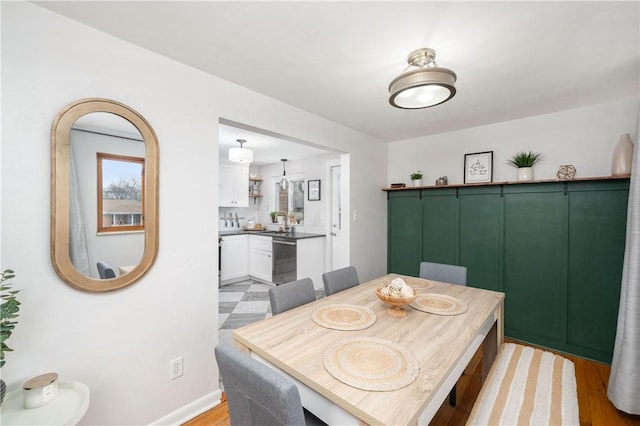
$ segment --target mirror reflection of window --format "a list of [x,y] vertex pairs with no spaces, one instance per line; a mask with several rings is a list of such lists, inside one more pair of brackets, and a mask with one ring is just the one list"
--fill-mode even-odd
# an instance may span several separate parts
[[97,153],[98,189],[98,232],[106,232],[143,230],[144,206],[143,202],[144,196],[144,158],[115,155],[103,153]]
[[[132,284],[141,278],[153,264],[157,254],[159,225],[158,210],[158,140],[152,128],[142,115],[124,104],[109,99],[89,98],[78,100],[64,107],[53,121],[51,158],[52,164],[51,221],[52,232],[51,251],[52,266],[61,279],[75,289],[93,292],[104,292],[120,289]],[[132,232],[98,232],[98,199],[102,199],[102,191],[98,190],[97,156],[99,152],[144,159],[144,178],[143,182],[140,220],[145,225]],[[107,280],[101,279],[97,264],[105,263],[113,269],[117,277]]]
[[[144,162],[145,172],[148,166],[147,149],[141,133],[133,124],[122,116],[104,112],[93,112],[82,116],[73,122],[69,137],[69,250],[71,262],[77,271],[86,276],[97,278],[99,274],[96,266],[98,261],[106,262],[118,271],[120,266],[138,265],[145,250],[145,224],[147,217],[147,206],[143,208],[139,205],[125,210],[119,209],[116,215],[112,215],[109,224],[121,224],[120,229],[109,226],[103,226],[103,192],[100,188],[104,186],[99,180],[103,174],[98,168],[102,162],[98,160],[98,153],[109,153],[108,160],[133,158],[136,171],[132,173],[140,180],[141,170],[140,161]],[[119,201],[107,201],[104,205],[122,202]]]

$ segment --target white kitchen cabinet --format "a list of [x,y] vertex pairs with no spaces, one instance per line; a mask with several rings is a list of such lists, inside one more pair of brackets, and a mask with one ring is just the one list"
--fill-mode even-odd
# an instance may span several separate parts
[[[222,236],[221,259],[221,282],[226,283],[249,277],[268,283],[273,283],[273,259],[272,238],[269,236],[249,234]],[[308,277],[312,279],[316,290],[323,289],[322,274],[326,272],[325,263],[325,238],[324,236],[313,238],[301,238],[296,241],[296,280]]]
[[222,237],[221,246],[221,263],[220,267],[221,281],[224,282],[229,280],[245,278],[249,275],[248,256],[248,235],[231,235]]
[[249,207],[249,167],[241,165],[219,164],[219,207]]
[[254,278],[270,283],[272,280],[272,241],[271,237],[268,237],[256,235],[249,235],[249,275]]

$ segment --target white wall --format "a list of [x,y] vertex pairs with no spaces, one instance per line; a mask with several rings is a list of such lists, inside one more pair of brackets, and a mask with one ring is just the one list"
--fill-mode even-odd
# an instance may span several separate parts
[[463,162],[465,153],[493,151],[494,159],[493,182],[515,181],[516,169],[506,164],[509,157],[520,151],[541,152],[544,160],[534,167],[535,180],[556,179],[556,174],[560,165],[573,164],[577,170],[577,177],[598,177],[611,175],[611,164],[614,147],[622,133],[632,133],[638,109],[638,96],[615,102],[483,126],[447,133],[401,141],[388,144],[388,172],[387,183],[402,182],[411,184],[409,174],[420,169],[424,173],[423,185],[434,185],[437,178],[446,175],[450,184],[463,184]]
[[[81,424],[146,424],[158,420],[174,423],[218,400],[218,373],[213,353],[217,338],[217,219],[217,209],[218,119],[222,117],[324,146],[351,153],[351,202],[361,210],[360,221],[350,229],[351,260],[365,278],[385,273],[386,197],[380,189],[385,185],[386,147],[371,138],[256,93],[202,73],[59,16],[26,2],[2,2],[2,89],[1,201],[2,267],[14,269],[22,303],[20,321],[9,343],[13,349],[1,374],[11,390],[18,389],[29,377],[55,370],[63,380],[79,380],[91,388],[91,405]],[[73,101],[88,97],[103,97],[121,101],[141,113],[150,122],[159,139],[159,204],[160,232],[158,258],[146,277],[124,290],[103,294],[84,293],[69,287],[55,275],[49,256],[50,125],[61,108]],[[184,355],[185,376],[169,382],[169,360]]]

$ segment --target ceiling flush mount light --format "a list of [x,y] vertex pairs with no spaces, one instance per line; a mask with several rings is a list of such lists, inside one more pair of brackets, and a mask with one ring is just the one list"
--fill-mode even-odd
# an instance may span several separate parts
[[285,191],[289,189],[290,184],[288,179],[286,176],[286,169],[285,167],[287,159],[280,159],[283,163],[283,175],[279,183],[281,191]]
[[233,162],[244,163],[251,163],[253,160],[253,151],[249,149],[243,148],[243,144],[247,141],[243,139],[237,139],[236,141],[240,144],[240,148],[229,148],[229,160]]
[[445,102],[452,98],[456,92],[455,84],[457,77],[452,70],[438,67],[435,61],[435,50],[427,48],[421,48],[410,53],[407,60],[409,65],[405,71],[391,82],[389,86],[390,97],[389,101],[391,105],[404,109],[418,109],[431,107]]

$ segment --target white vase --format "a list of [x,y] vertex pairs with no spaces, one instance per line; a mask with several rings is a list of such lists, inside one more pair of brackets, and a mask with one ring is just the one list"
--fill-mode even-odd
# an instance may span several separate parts
[[520,181],[529,181],[533,180],[533,168],[531,167],[521,167],[517,169],[517,180]]
[[413,180],[413,186],[416,187],[422,186],[422,179],[417,179]]
[[621,135],[619,140],[615,147],[612,162],[612,176],[620,176],[629,175],[631,172],[633,153],[634,147],[629,134],[627,133]]

